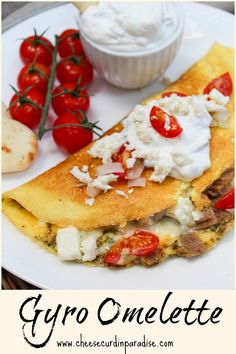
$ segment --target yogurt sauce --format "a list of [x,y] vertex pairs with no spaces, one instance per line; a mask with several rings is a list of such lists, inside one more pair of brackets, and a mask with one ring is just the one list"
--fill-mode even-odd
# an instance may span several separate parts
[[[156,182],[162,183],[168,175],[177,179],[186,181],[190,181],[202,175],[211,165],[209,150],[210,132],[210,126],[219,124],[226,121],[229,113],[225,106],[230,99],[217,91],[217,101],[208,99],[213,95],[201,95],[195,96],[179,97],[175,94],[158,100],[153,100],[145,106],[137,105],[127,118],[122,121],[124,128],[120,133],[116,133],[99,140],[93,144],[89,152],[92,157],[101,157],[104,163],[111,161],[112,154],[124,143],[127,150],[134,150],[131,158],[126,161],[127,167],[132,168],[137,158],[141,158],[144,162],[144,166],[152,168],[154,170],[149,179]],[[150,120],[150,113],[153,106],[158,106],[168,113],[175,116],[183,130],[181,134],[174,138],[165,138],[155,131],[151,125]]]
[[152,2],[145,2],[102,2],[96,6],[90,6],[82,15],[80,19],[80,27],[82,32],[91,40],[97,44],[114,51],[125,52],[131,52],[149,50],[161,45],[176,32],[179,23],[176,5],[172,3]]

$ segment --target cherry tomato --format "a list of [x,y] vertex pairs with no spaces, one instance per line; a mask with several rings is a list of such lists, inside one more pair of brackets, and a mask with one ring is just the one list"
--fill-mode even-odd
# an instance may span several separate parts
[[224,195],[215,203],[214,207],[220,209],[233,209],[234,207],[234,197],[235,199],[234,192],[234,188],[232,188],[229,192]]
[[182,129],[177,120],[174,116],[168,114],[160,108],[156,106],[153,106],[150,113],[150,121],[153,128],[161,135],[167,138],[173,138],[178,136],[182,133]]
[[122,261],[122,253],[125,249],[127,251],[127,255],[140,257],[147,256],[151,254],[158,248],[159,244],[159,238],[154,234],[150,232],[142,230],[136,230],[133,235],[125,238],[125,237],[119,240],[113,245],[111,249],[107,254],[105,258],[105,262],[113,264],[122,264],[125,260]]
[[[12,98],[10,102],[10,113],[12,118],[22,123],[32,129],[37,127],[41,119],[42,111],[39,107],[35,106],[34,103],[40,106],[44,106],[45,102],[45,96],[39,91],[34,88],[29,89],[31,90],[19,90],[20,98],[16,93]],[[29,99],[33,102],[31,103],[25,101]]]
[[169,97],[174,94],[175,94],[180,97],[187,97],[187,95],[179,92],[165,92],[162,94],[162,98]]
[[130,158],[131,158],[131,152],[133,151],[127,150],[126,150],[124,145],[122,145],[119,150],[115,153],[113,154],[112,158],[113,162],[118,162],[122,164],[123,170],[125,172],[120,173],[116,173],[114,174],[118,175],[118,179],[122,180],[125,179],[128,169],[126,165],[126,160]]
[[93,78],[93,69],[87,58],[83,57],[76,57],[72,56],[74,57],[70,57],[63,59],[58,63],[56,72],[57,76],[58,79],[60,83],[67,82],[77,83],[80,78],[80,85],[82,86],[86,86],[92,82]]
[[[71,154],[76,152],[80,149],[87,145],[92,141],[93,135],[92,129],[79,126],[77,127],[71,126],[67,126],[69,127],[64,127],[56,129],[53,129],[53,137],[55,142],[62,151],[66,152]],[[83,118],[80,113],[76,113],[76,116],[71,113],[67,112],[59,116],[58,116],[53,125],[53,127],[60,125],[69,124],[79,124],[82,122]]]
[[211,90],[215,88],[216,89],[221,92],[224,96],[229,96],[232,94],[233,86],[232,80],[230,74],[227,72],[214,79],[208,84],[204,90],[204,94],[209,94]]
[[126,247],[127,249],[127,239],[125,238],[123,238],[119,240],[115,242],[115,243],[110,250],[106,255],[105,258],[105,262],[112,264],[119,264],[120,259],[122,254],[122,252]]
[[79,56],[83,54],[84,54],[84,52],[80,39],[80,34],[79,30],[71,29],[67,29],[69,30],[66,30],[60,35],[59,40],[58,50],[60,57],[64,58],[70,56],[74,55]]
[[46,66],[42,64],[38,63],[34,63],[36,64],[29,64],[23,67],[18,76],[17,82],[20,89],[25,89],[30,86],[35,86],[33,87],[44,93],[46,93],[48,85],[48,81],[50,74],[50,69]]
[[40,63],[46,65],[51,65],[52,61],[52,53],[54,48],[51,42],[46,38],[42,36],[36,35],[24,39],[20,47],[20,57],[24,64],[28,64],[33,62],[36,60],[37,63]]
[[136,230],[133,235],[128,238],[128,246],[130,250],[132,255],[139,256],[147,256],[154,252],[157,248],[159,244],[159,238],[154,234],[153,233],[142,230]]
[[[87,112],[89,108],[90,102],[89,96],[87,90],[81,90],[76,84],[72,83],[64,83],[54,89],[53,94],[52,103],[53,108],[55,112],[55,113],[59,115],[68,111],[76,112],[79,109],[84,110],[82,111]],[[66,89],[67,93],[63,93]],[[63,94],[59,95],[57,95],[61,93]]]

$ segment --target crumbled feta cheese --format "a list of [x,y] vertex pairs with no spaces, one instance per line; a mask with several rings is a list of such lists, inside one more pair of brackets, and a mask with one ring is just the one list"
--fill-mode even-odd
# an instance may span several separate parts
[[169,174],[172,167],[170,161],[168,163],[168,159],[164,159],[164,155],[163,157],[163,161],[162,159],[158,160],[160,161],[159,165],[158,165],[154,168],[154,172],[151,175],[149,179],[156,182],[162,183]]
[[78,229],[74,227],[68,227],[66,228],[58,229],[56,239],[58,256],[62,261],[81,259],[81,254],[80,247],[81,239],[80,234]]
[[89,206],[92,206],[94,204],[95,198],[86,198],[85,200],[85,204]]
[[88,166],[87,165],[83,165],[82,170],[84,172],[88,172]]
[[169,131],[171,129],[170,122],[170,118],[166,113],[165,116],[165,122],[164,126],[165,130]]
[[200,220],[203,216],[203,213],[199,211],[193,211],[192,214],[193,220],[196,221]]
[[[159,105],[159,107],[163,108],[163,109],[169,113],[173,114],[174,113],[178,113],[180,104],[181,101],[180,101],[178,96],[175,93],[170,96],[167,96],[161,99]],[[181,109],[185,111],[183,103],[185,102],[182,102],[182,106]],[[186,110],[187,112],[187,108],[186,106]]]
[[124,191],[120,190],[116,190],[116,194],[122,196],[126,198],[128,198],[128,196]]
[[174,218],[184,227],[192,226],[194,225],[194,221],[200,220],[203,214],[195,209],[194,205],[189,197],[180,197],[177,202],[177,203],[178,204],[171,208],[167,211],[167,215],[168,215]]
[[70,172],[70,173],[82,183],[84,184],[88,184],[93,181],[92,180],[92,179],[89,173],[90,172],[84,172],[80,171],[79,167],[78,166],[74,166]]
[[129,190],[128,188],[128,193],[131,194],[132,194],[134,190],[135,189],[131,188]]
[[178,221],[182,224],[187,225],[191,225],[193,220],[192,216],[193,206],[192,202],[191,201],[188,197],[180,197],[178,200],[177,205],[175,206],[173,211]]
[[111,160],[112,155],[125,143],[124,138],[122,133],[114,133],[110,135],[100,139],[96,141],[88,152],[91,156],[95,158],[98,157],[102,159],[103,163],[110,162]]
[[91,182],[91,185],[96,188],[106,191],[113,188],[109,185],[109,183],[116,181],[118,177],[116,175],[112,174],[108,174],[108,175],[99,176]]
[[211,126],[219,126],[224,127],[224,126],[227,122],[229,115],[229,114],[228,110],[224,107],[223,107],[213,103],[209,104],[209,112],[211,112],[213,119]]
[[137,109],[132,112],[131,113],[129,119],[134,121],[135,126],[136,134],[143,143],[148,143],[152,140],[146,125],[146,122],[144,118],[145,116],[145,107],[140,105],[136,106]]
[[[117,176],[115,174],[101,175],[94,179],[92,179],[89,173],[90,172],[83,172],[76,166],[74,166],[70,172],[76,178],[81,182],[84,184],[87,184],[87,188],[86,193],[91,197],[85,199],[85,204],[91,207],[94,203],[94,198],[98,193],[99,195],[99,190],[100,190],[106,191],[113,188],[108,184],[117,180]],[[93,195],[92,193],[93,190]]]
[[214,101],[215,101],[216,104],[225,106],[226,105],[227,105],[230,99],[228,96],[224,96],[221,92],[214,88],[214,90],[213,88],[209,94],[209,97]]
[[132,151],[133,149],[133,147],[128,143],[130,142],[126,142],[125,141],[124,146],[127,151]]
[[[228,119],[227,112],[226,105],[229,101],[229,97],[223,96],[218,90],[214,89],[207,95],[202,95],[194,96],[180,97],[175,94],[171,95],[170,97],[166,97],[158,101],[158,105],[166,110],[170,114],[175,116],[182,115],[195,114],[196,116],[200,116],[205,113],[206,109],[211,113],[214,119],[215,113],[220,114],[220,119],[217,120]],[[211,98],[210,100],[207,98]]]
[[169,171],[164,172],[164,169],[161,173],[161,169],[159,168],[155,168],[153,173],[151,175],[149,179],[151,180],[149,181],[152,181],[162,183],[168,175]]
[[130,159],[129,157],[126,161],[126,167],[129,169],[134,167],[136,160],[136,158],[132,157]]
[[95,198],[99,193],[100,195],[101,190],[100,190],[96,188],[91,184],[88,184],[86,190],[87,197],[88,195],[91,198]]

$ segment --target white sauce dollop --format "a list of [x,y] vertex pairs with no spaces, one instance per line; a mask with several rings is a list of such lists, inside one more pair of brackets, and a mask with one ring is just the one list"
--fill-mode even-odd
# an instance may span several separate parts
[[[154,170],[150,178],[150,180],[162,183],[167,176],[186,181],[190,181],[202,175],[211,165],[209,150],[210,130],[210,125],[221,125],[228,117],[229,113],[225,106],[229,100],[228,96],[220,100],[221,93],[217,92],[217,102],[212,99],[208,100],[211,95],[201,95],[195,96],[179,97],[175,94],[158,100],[153,100],[145,106],[137,105],[127,118],[122,121],[124,128],[120,133],[116,133],[99,140],[93,144],[89,152],[92,157],[100,157],[104,163],[111,161],[112,154],[117,151],[117,145],[125,144],[127,150],[134,150],[132,153],[132,158],[142,158],[145,166]],[[153,106],[157,106],[175,117],[183,130],[181,134],[174,138],[166,138],[162,136],[151,126],[150,119],[150,113]],[[169,126],[169,122],[165,123]]]
[[159,105],[157,101],[152,101],[146,107],[138,105],[124,122],[124,132],[125,140],[129,142],[130,149],[136,149],[131,155],[137,158],[143,158],[145,167],[152,167],[154,171],[151,176],[150,180],[162,183],[167,175],[182,180],[191,180],[201,175],[205,170],[209,168],[211,164],[209,154],[210,125],[212,118],[206,109],[197,117],[195,112],[190,112],[186,115],[182,113],[175,116],[183,130],[181,134],[175,138],[166,138],[162,136],[154,130],[150,123],[149,117],[151,109],[154,105]]
[[175,4],[155,2],[102,2],[95,6],[90,6],[82,15],[80,19],[80,27],[82,32],[91,40],[98,44],[115,51],[127,52],[131,52],[143,50],[152,49],[163,43],[175,33],[179,23],[178,16]]

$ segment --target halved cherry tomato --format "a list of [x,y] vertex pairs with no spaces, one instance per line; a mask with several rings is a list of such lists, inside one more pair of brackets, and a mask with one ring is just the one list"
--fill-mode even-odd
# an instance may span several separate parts
[[204,94],[209,94],[211,90],[215,88],[216,89],[221,92],[224,96],[229,96],[232,94],[233,86],[232,80],[230,75],[228,71],[220,76],[214,79],[208,84],[204,90]]
[[36,35],[28,37],[29,38],[24,39],[20,47],[20,56],[23,63],[28,64],[34,62],[36,55],[37,57],[35,62],[40,63],[46,65],[51,65],[52,61],[52,53],[54,48],[51,42],[46,38],[41,35]]
[[229,192],[224,195],[215,203],[214,207],[218,209],[233,209],[234,207],[234,201],[235,197],[234,194],[234,188],[232,188]]
[[123,239],[119,240],[116,242],[115,243],[107,254],[105,258],[105,262],[112,264],[118,264],[121,257],[122,252],[126,247],[127,243],[127,239],[125,238],[121,238]]
[[[177,120],[174,116],[170,115],[157,106],[153,106],[150,113],[150,121],[153,128],[161,135],[167,138],[173,138],[178,136],[182,133],[182,129]],[[166,121],[168,118],[168,124]]]
[[159,238],[154,234],[150,232],[142,230],[136,230],[134,234],[128,238],[128,248],[129,248],[132,255],[139,256],[147,256],[154,252],[157,248],[159,244]]
[[69,111],[75,112],[79,109],[85,112],[87,112],[89,108],[90,103],[90,99],[87,90],[80,89],[80,87],[74,83],[65,83],[55,88],[53,92],[52,105],[55,112],[58,115],[62,114]]
[[187,95],[179,92],[165,92],[162,94],[162,98],[169,97],[174,94],[175,94],[180,97],[187,97]]
[[79,30],[71,29],[67,29],[69,30],[66,30],[60,35],[59,40],[58,50],[60,57],[64,58],[75,54],[77,56],[81,56],[79,55],[84,54],[84,52],[80,39],[80,34]]
[[[118,265],[121,260],[123,250],[127,249],[127,256],[136,256],[140,257],[147,256],[151,254],[158,248],[159,244],[159,237],[154,234],[150,232],[143,230],[136,230],[133,235],[121,239],[116,242],[111,249],[107,254],[105,258],[105,262]],[[125,264],[125,259],[124,262]]]
[[48,85],[48,80],[50,75],[50,71],[49,67],[39,63],[34,63],[36,64],[30,64],[23,67],[20,72],[18,76],[17,82],[20,89],[25,89],[30,86],[32,86],[38,90],[44,93],[46,93]]
[[118,162],[122,164],[123,170],[125,172],[119,173],[113,173],[117,175],[118,175],[118,179],[122,180],[125,179],[128,169],[126,165],[126,163],[127,159],[131,158],[131,153],[132,151],[126,149],[124,145],[122,145],[119,150],[115,153],[113,154],[112,159],[113,162]]

